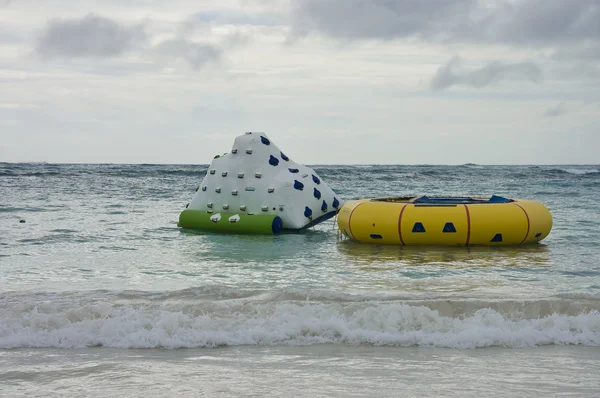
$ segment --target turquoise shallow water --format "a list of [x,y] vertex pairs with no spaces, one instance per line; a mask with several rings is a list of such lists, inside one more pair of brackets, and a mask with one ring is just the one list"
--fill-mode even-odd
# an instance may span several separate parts
[[[381,387],[385,369],[406,366],[439,374],[429,382],[432,394],[439,389],[445,367],[434,361],[440,355],[492,383],[492,377],[471,361],[486,361],[509,375],[511,366],[532,367],[531,356],[541,368],[550,359],[580,383],[567,389],[587,396],[598,384],[587,378],[592,371],[600,371],[600,166],[314,166],[315,170],[344,199],[397,195],[498,195],[539,200],[548,206],[554,217],[553,233],[540,245],[505,248],[407,248],[363,245],[338,241],[334,221],[326,222],[305,233],[275,236],[231,236],[183,232],[176,227],[177,216],[191,198],[207,166],[197,165],[90,165],[0,164],[0,374],[10,378],[11,392],[41,393],[38,380],[61,374],[48,388],[76,393],[77,380],[87,384],[95,375],[120,386],[118,377],[128,377],[121,387],[135,395],[135,388],[166,372],[177,379],[190,363],[201,363],[208,378],[225,371],[251,376],[247,368],[266,369],[283,360],[279,373],[300,374],[315,385],[305,395],[319,392],[315,388],[333,383],[312,368],[335,373],[332,361],[347,367],[336,382],[355,386],[356,395],[368,395],[369,389]],[[509,392],[548,394],[552,379],[550,370],[543,377],[531,370],[531,377],[546,378],[546,388],[518,381]],[[229,385],[202,390],[208,395],[256,393],[251,382],[244,389],[232,381]],[[357,366],[373,377],[359,386],[352,369]],[[410,381],[399,376],[391,386],[406,388]],[[63,371],[68,362],[82,373]],[[57,358],[56,368],[43,359],[48,356]],[[135,367],[141,362],[148,370],[145,375]],[[314,362],[307,368],[294,357]],[[273,389],[274,395],[285,395],[285,389]],[[218,356],[219,366],[206,365]],[[264,387],[269,378],[259,371]],[[22,373],[15,373],[14,365],[23,366]],[[425,395],[422,390],[409,390],[415,395]],[[348,395],[339,384],[339,395]],[[185,385],[194,391],[192,379]]]

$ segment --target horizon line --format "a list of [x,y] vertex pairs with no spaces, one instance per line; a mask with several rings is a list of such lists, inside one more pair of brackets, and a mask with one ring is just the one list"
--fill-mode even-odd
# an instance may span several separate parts
[[[492,163],[488,164],[467,162],[468,163],[449,163],[445,164],[441,163],[356,163],[305,163],[305,165],[312,166],[600,166],[600,163]],[[18,164],[41,165],[155,165],[174,166],[176,165],[189,166],[195,165],[200,166],[209,165],[212,163],[146,163],[148,162],[138,163],[106,162],[58,162],[36,161],[6,162],[0,160],[0,164]]]

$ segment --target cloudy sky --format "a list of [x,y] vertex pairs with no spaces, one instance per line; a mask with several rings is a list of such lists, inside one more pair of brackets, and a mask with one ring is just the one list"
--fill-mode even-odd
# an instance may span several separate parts
[[216,153],[229,152],[234,137],[246,131],[262,131],[298,162],[312,164],[460,164],[470,162],[485,164],[513,164],[600,163],[600,0],[154,0],[0,0],[0,161],[28,161],[105,163],[208,163]]

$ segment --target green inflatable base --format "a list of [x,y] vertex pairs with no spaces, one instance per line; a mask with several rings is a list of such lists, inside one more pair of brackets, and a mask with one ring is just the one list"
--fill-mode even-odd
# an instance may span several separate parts
[[180,213],[178,226],[182,228],[203,230],[227,233],[273,234],[277,234],[281,232],[283,224],[281,217],[274,215],[258,215],[238,214],[221,212],[217,213],[207,213],[207,211],[187,209]]

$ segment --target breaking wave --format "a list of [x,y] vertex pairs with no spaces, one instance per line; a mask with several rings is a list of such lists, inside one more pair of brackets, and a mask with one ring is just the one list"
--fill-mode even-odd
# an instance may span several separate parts
[[353,345],[366,344],[381,346],[430,346],[462,349],[494,346],[519,347],[573,344],[600,347],[600,305],[598,298],[583,297],[520,301],[479,301],[466,299],[412,300],[393,297],[356,296],[323,292],[309,298],[301,292],[248,292],[188,290],[160,293],[136,292],[48,295],[7,295],[0,297],[0,348],[43,347],[79,348],[98,346],[120,348],[190,348],[247,345],[304,345],[328,343]]
[[583,168],[567,167],[565,168],[556,168],[547,170],[547,172],[558,174],[584,175],[593,175],[600,174],[600,170],[597,168]]

